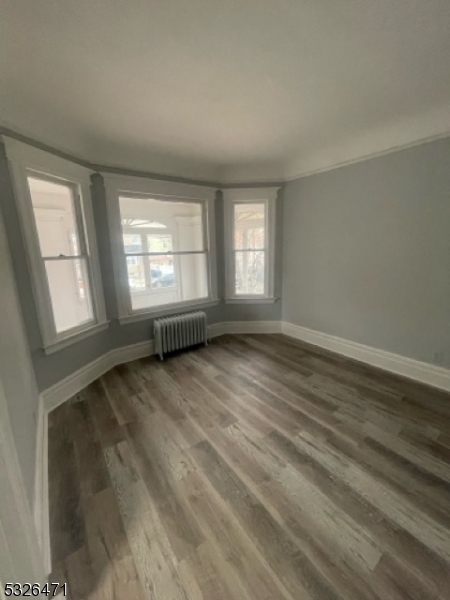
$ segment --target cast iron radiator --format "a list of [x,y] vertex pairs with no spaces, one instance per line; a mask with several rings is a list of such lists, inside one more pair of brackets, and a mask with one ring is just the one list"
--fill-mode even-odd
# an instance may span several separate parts
[[162,361],[164,354],[172,351],[179,350],[191,346],[203,343],[207,346],[207,324],[206,313],[202,311],[197,311],[156,319],[154,322],[155,353],[157,353]]

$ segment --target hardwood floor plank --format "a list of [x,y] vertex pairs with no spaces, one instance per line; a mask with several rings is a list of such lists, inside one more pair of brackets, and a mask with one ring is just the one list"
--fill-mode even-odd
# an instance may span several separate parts
[[97,440],[101,445],[104,448],[124,440],[124,434],[122,429],[118,422],[109,402],[104,386],[99,379],[86,388],[87,393],[85,402],[92,422],[94,426],[95,434]]
[[[71,439],[73,440],[75,452],[75,460],[78,476],[81,497],[87,497],[96,494],[110,486],[109,475],[104,460],[102,460],[102,449],[101,445],[95,438],[95,429],[93,423],[90,418],[86,403],[84,401],[71,405],[72,421]],[[92,455],[99,457],[94,461],[91,459]]]
[[376,587],[381,590],[386,589],[390,589],[390,597],[396,600],[401,600],[405,598],[413,600],[434,600],[437,598],[438,590],[435,584],[420,578],[410,571],[394,557],[386,553],[382,558],[377,566],[375,573]]
[[186,479],[186,492],[189,498],[189,502],[209,540],[222,555],[224,560],[234,568],[233,578],[240,578],[250,597],[264,600],[291,599],[287,592],[268,563],[264,561],[239,523],[227,505],[213,489],[204,482],[199,473],[193,473]]
[[[168,447],[168,439],[161,435],[154,429],[149,432],[148,428],[138,430],[129,426],[130,438],[130,444],[142,479],[145,483],[158,512],[162,523],[177,559],[181,560],[198,547],[205,540],[198,526],[194,515],[190,514],[189,510],[186,505],[186,500],[180,496],[176,483],[177,479],[185,477],[189,472],[186,460],[174,456],[173,448]],[[166,454],[165,458],[161,458],[161,454]],[[145,442],[151,440],[149,444]]]
[[275,431],[269,437],[267,443],[293,466],[307,477],[333,501],[335,505],[346,511],[359,523],[360,527],[371,531],[373,536],[377,538],[382,548],[396,556],[402,557],[403,561],[408,564],[415,573],[432,581],[439,581],[441,586],[450,588],[450,570],[448,564],[408,532],[389,519],[370,503],[368,499],[351,488],[341,477],[331,470],[327,470],[324,466],[312,458],[308,453],[303,451],[291,441]]
[[52,507],[52,517],[50,521],[50,533],[52,553],[52,560],[56,563],[64,559],[85,545],[85,529],[81,506],[81,491],[76,462],[76,454],[72,438],[70,425],[72,421],[72,404],[66,403],[53,411],[49,423],[49,434],[51,441],[51,446],[49,454],[49,501]]
[[[383,446],[378,442],[367,438],[359,447],[359,455],[357,459],[375,478],[379,478],[413,502],[419,510],[427,513],[444,526],[450,522],[450,487],[438,477]],[[347,447],[348,454],[352,456],[352,449]]]
[[116,446],[105,450],[106,460],[118,501],[121,515],[145,598],[159,600],[165,600],[169,597],[173,600],[186,600],[186,595],[177,568],[177,561],[172,547],[145,484],[140,478],[134,465],[130,449],[127,442],[122,442]]
[[258,501],[237,476],[230,469],[210,444],[205,441],[192,448],[190,452],[203,468],[207,476],[219,494],[231,504],[235,513],[251,538],[259,551],[274,567],[281,580],[290,593],[305,594],[306,598],[317,599],[334,599],[338,597],[316,568],[299,550],[262,504]]
[[418,510],[407,500],[400,497],[388,487],[375,480],[361,468],[348,460],[336,451],[314,439],[307,434],[302,434],[296,437],[296,443],[327,468],[337,473],[358,493],[367,498],[387,516],[404,528],[443,558],[448,561],[450,560],[450,547],[448,533],[442,529],[434,520]]
[[132,422],[136,419],[136,414],[130,399],[138,391],[133,388],[131,392],[129,388],[119,375],[118,366],[104,375],[101,379],[107,397],[117,421],[120,426]]
[[[83,546],[65,558],[65,563],[69,593],[71,600],[97,600],[96,589],[96,581],[91,562],[91,558],[87,546]],[[60,598],[64,597],[60,595]]]
[[224,379],[216,376],[214,379],[208,378],[200,372],[195,372],[192,376],[200,385],[209,390],[222,405],[228,408],[236,417],[238,421],[241,420],[249,424],[262,435],[268,433],[273,428],[268,421],[260,416],[259,409],[252,404],[252,398],[242,390],[239,394],[231,389]]
[[101,598],[119,600],[126,597],[138,600],[144,600],[144,595],[137,574],[127,537],[122,522],[115,494],[110,487],[83,501],[86,526],[87,545],[89,550],[90,560],[96,583],[95,588],[95,597]]
[[421,467],[448,484],[450,484],[450,470],[448,467],[448,462],[445,462],[445,451],[438,457],[430,452],[428,447],[420,447],[403,440],[397,436],[393,436],[376,426],[372,425],[366,430],[369,437],[380,443],[389,449],[412,462],[419,467]]
[[[348,570],[345,562],[350,557],[354,559],[354,544],[348,545],[348,539],[343,552],[337,544],[330,554],[330,543],[326,513],[316,512],[320,519],[319,524],[303,502],[299,502],[299,496],[304,496],[304,489],[299,490],[291,488],[297,479],[291,475],[284,481],[289,465],[284,464],[273,455],[267,461],[268,453],[259,440],[253,444],[241,444],[242,450],[238,458],[233,461],[227,450],[221,452],[229,464],[231,459],[233,467],[258,500],[263,504],[294,541],[299,549],[308,559],[317,566],[322,574],[333,583],[333,587],[345,592],[344,598],[351,599],[373,598],[362,581],[354,589],[339,575],[338,562],[346,575]],[[369,542],[366,555],[372,554],[371,568],[377,562],[381,553]],[[258,465],[263,465],[267,468],[266,477],[260,477],[255,474],[255,463],[250,462],[253,455]],[[360,531],[350,527],[350,536],[357,534],[357,547],[361,547]],[[317,490],[312,490],[314,505],[317,500]],[[350,568],[349,577],[355,580],[355,572]],[[337,539],[342,537],[342,523]],[[347,554],[346,559],[338,556]],[[218,447],[216,437],[214,447]],[[243,453],[247,450],[248,456]]]
[[337,552],[332,551],[324,536],[319,535],[313,522],[305,517],[298,505],[278,481],[273,480],[260,485],[258,497],[271,513],[275,520],[279,522],[294,542],[319,570],[339,597],[346,600],[374,600],[379,597],[372,589],[370,578],[367,572],[363,572],[357,569],[354,560],[351,564],[346,557],[347,551],[340,548]]
[[238,600],[241,598],[247,600],[246,596],[240,589],[233,594],[233,588],[236,589],[236,580],[231,579],[227,581],[222,577],[215,563],[214,558],[214,550],[206,541],[195,552],[184,559],[183,563],[188,564],[191,572],[204,599],[217,600]]

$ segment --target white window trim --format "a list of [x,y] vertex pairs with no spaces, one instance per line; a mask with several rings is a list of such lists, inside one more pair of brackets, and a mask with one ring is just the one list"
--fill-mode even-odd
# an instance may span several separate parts
[[[9,138],[5,137],[4,141],[7,155],[10,165],[23,239],[26,247],[27,258],[44,351],[49,354],[108,327],[105,308],[90,191],[90,171],[82,166]],[[56,331],[45,269],[42,258],[27,176],[31,174],[54,180],[60,179],[62,183],[68,183],[77,187],[80,192],[87,247],[89,252],[91,294],[94,319],[90,322],[58,334]]]
[[[215,225],[215,201],[216,189],[208,186],[203,186],[135,177],[126,177],[114,174],[102,173],[104,180],[107,201],[108,221],[111,239],[115,286],[119,312],[119,322],[124,323],[138,321],[186,310],[216,305],[218,301],[217,288],[216,244]],[[139,310],[132,310],[125,253],[123,243],[119,196],[127,193],[135,195],[140,194],[163,200],[182,201],[195,201],[203,203],[206,220],[206,236],[205,245],[209,259],[208,263],[209,291],[208,297],[195,300],[191,300],[152,307]]]
[[[263,304],[269,304],[276,302],[275,291],[275,254],[276,242],[275,238],[276,226],[276,204],[279,188],[271,188],[243,188],[227,189],[223,191],[225,224],[225,302],[232,304],[244,303]],[[266,253],[265,268],[265,294],[246,295],[235,293],[235,271],[233,234],[234,230],[234,204],[261,203],[265,205],[266,231],[266,242],[265,249]]]

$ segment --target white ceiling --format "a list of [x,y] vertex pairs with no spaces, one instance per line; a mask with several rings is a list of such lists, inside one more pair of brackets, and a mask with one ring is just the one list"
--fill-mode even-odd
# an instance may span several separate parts
[[450,132],[450,0],[0,0],[0,124],[95,162],[191,177],[226,181],[265,180],[290,178]]

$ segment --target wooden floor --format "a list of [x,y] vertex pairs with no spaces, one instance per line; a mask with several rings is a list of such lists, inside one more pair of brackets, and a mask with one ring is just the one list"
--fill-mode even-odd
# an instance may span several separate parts
[[53,581],[67,581],[70,598],[189,600],[295,600],[450,599],[450,395],[278,335],[264,336],[223,336],[207,346],[160,361],[153,357],[117,367],[49,416],[49,461]]

